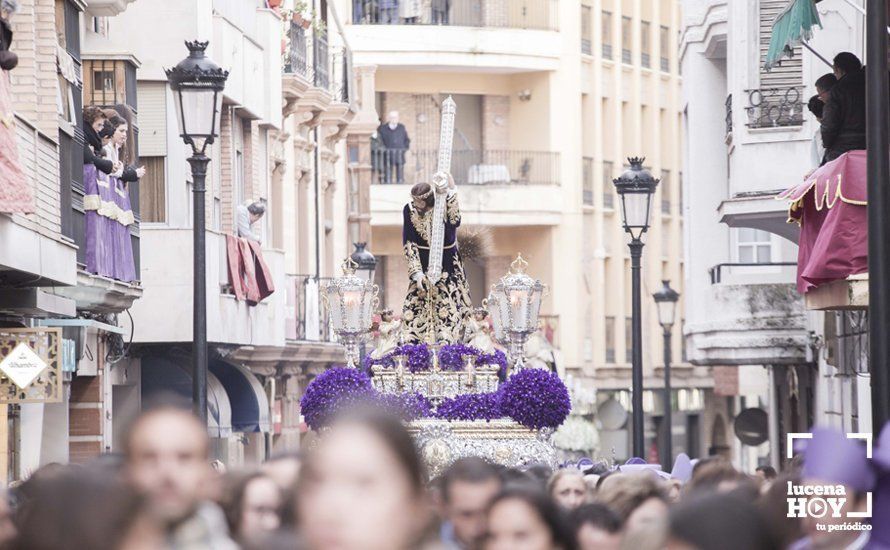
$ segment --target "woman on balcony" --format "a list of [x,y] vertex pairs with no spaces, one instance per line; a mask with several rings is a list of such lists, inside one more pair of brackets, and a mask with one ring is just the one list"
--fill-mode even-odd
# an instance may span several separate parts
[[122,164],[111,160],[106,155],[102,134],[107,123],[107,116],[98,106],[87,106],[83,113],[85,141],[84,152],[84,181],[85,241],[86,270],[91,273],[114,279],[114,255],[113,248],[115,220],[110,215],[115,210],[111,186],[107,175],[122,169]]
[[18,0],[0,0],[0,212],[11,213],[30,213],[35,211],[34,200],[31,185],[24,173],[19,160],[16,137],[16,123],[12,101],[11,86],[8,73],[17,66],[18,56],[10,50],[13,35],[9,19],[18,8]]
[[110,142],[104,147],[107,157],[117,163],[117,170],[108,176],[114,208],[110,209],[116,224],[112,224],[112,245],[114,260],[114,278],[124,282],[131,282],[137,280],[129,226],[136,222],[131,208],[128,184],[142,178],[146,172],[144,166],[137,168],[126,166],[125,151],[121,151],[127,141],[129,127],[127,122],[115,109],[109,109],[105,111],[110,128]]
[[[459,343],[464,334],[466,321],[471,311],[471,302],[468,285],[457,244],[457,230],[461,221],[454,181],[450,174],[439,173],[434,176],[434,185],[419,183],[411,188],[411,202],[405,205],[403,212],[403,244],[408,263],[410,281],[402,315],[406,340],[411,343]],[[433,210],[436,200],[446,200],[441,278],[434,282],[425,277],[429,267],[430,244],[433,230],[432,224]]]

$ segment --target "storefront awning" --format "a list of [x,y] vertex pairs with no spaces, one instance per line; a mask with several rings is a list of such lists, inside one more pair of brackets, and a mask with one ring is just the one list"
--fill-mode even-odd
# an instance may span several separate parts
[[271,429],[269,401],[262,384],[250,370],[245,367],[220,360],[214,360],[209,362],[209,371],[219,379],[225,389],[232,407],[232,425],[234,430],[238,432],[269,432]]
[[[171,393],[190,400],[192,396],[192,378],[187,366],[181,366],[170,360],[158,357],[148,356],[142,358],[141,367],[142,398],[144,402],[163,393]],[[212,373],[208,372],[208,386],[207,390],[208,410],[208,433],[210,437],[219,438],[228,438],[232,433],[232,410],[228,394],[219,379]]]

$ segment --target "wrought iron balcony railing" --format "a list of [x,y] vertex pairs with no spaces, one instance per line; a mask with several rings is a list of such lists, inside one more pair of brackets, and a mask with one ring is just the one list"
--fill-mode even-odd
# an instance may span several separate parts
[[[458,185],[558,185],[560,181],[559,152],[548,152],[505,150],[458,150],[453,152],[452,161],[452,175]],[[374,149],[372,153],[372,168],[376,183],[387,184],[429,182],[436,170],[438,150]]]
[[725,101],[725,115],[726,135],[729,136],[732,134],[733,128],[732,103],[732,94],[729,94]]
[[761,128],[799,126],[803,124],[803,87],[785,87],[745,90],[749,101],[746,110],[746,125],[750,128]]
[[288,327],[288,338],[297,340],[327,342],[336,342],[336,337],[332,330],[327,309],[322,302],[320,289],[333,279],[329,277],[315,277],[311,275],[295,275],[287,277],[288,295],[293,290],[293,301],[288,297],[288,306],[293,306],[293,317],[288,319],[288,323],[294,322],[294,328]]
[[305,29],[301,24],[291,21],[288,28],[282,66],[284,74],[292,74],[301,76],[318,88],[328,89],[335,101],[346,103],[350,103],[354,92],[354,80],[352,72],[352,51],[341,45],[331,47],[325,34],[312,29]]
[[709,272],[712,284],[720,284],[722,280],[723,271],[736,267],[749,268],[762,268],[789,267],[798,265],[794,262],[765,262],[761,263],[749,262],[738,262],[734,263],[724,263],[718,264],[710,268]]
[[353,0],[353,24],[378,25],[429,25],[510,28],[540,30],[558,30],[558,0],[431,0],[427,2],[421,2],[417,0]]

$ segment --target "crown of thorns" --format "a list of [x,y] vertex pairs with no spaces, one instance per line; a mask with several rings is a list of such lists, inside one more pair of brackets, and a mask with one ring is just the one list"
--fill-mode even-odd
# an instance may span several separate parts
[[424,199],[428,198],[429,197],[433,194],[433,190],[431,186],[430,188],[427,192],[423,193],[418,193],[412,192],[412,196],[417,198]]

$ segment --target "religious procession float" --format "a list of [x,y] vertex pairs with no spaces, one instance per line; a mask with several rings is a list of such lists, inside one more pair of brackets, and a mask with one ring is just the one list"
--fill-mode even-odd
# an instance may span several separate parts
[[[351,405],[373,401],[401,416],[408,425],[433,477],[455,460],[467,456],[481,456],[495,463],[516,467],[534,464],[557,465],[557,454],[552,442],[552,433],[566,420],[572,408],[569,393],[561,378],[545,363],[524,361],[525,344],[538,329],[539,309],[546,290],[543,284],[526,273],[528,264],[519,254],[506,275],[493,285],[481,308],[473,308],[458,245],[457,230],[461,222],[457,191],[449,173],[456,103],[450,98],[443,102],[438,167],[432,182],[416,184],[411,190],[411,200],[403,209],[403,242],[408,264],[408,289],[400,320],[389,310],[380,311],[380,322],[372,322],[378,301],[376,286],[355,274],[355,266],[347,259],[342,276],[334,279],[321,292],[335,333],[346,348],[347,366],[328,369],[308,385],[301,403],[304,419],[312,430],[322,430],[338,411]],[[357,349],[374,328],[378,335],[376,348],[360,361]]]

